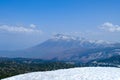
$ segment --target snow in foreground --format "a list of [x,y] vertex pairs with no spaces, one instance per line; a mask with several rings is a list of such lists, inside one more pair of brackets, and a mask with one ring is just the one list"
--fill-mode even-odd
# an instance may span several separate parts
[[120,68],[103,67],[85,67],[83,68],[79,68],[63,69],[54,71],[38,72],[29,73],[16,76],[4,79],[1,80],[120,80]]

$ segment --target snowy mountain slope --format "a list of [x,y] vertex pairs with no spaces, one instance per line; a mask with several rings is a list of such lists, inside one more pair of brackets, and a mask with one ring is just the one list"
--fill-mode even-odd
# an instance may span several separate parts
[[82,68],[78,68],[64,69],[54,71],[38,72],[29,73],[16,76],[10,77],[11,78],[1,79],[4,80],[120,80],[120,68],[106,67],[86,67]]
[[[63,60],[67,58],[68,56],[69,60],[70,58],[76,56],[76,54],[78,58],[79,56],[79,55],[83,53],[83,54],[87,52],[88,53],[87,51],[93,49],[99,49],[113,46],[112,43],[107,42],[103,41],[93,41],[78,37],[69,35],[59,34],[54,35],[52,38],[51,38],[47,40],[42,43],[27,49],[26,49],[22,52],[19,53],[21,54],[20,57],[22,54],[22,57],[29,57],[33,58],[34,56],[34,58],[49,59],[53,59],[55,58],[59,60]],[[64,58],[63,55],[66,55],[67,57]],[[35,55],[32,54],[35,53]],[[18,53],[17,55],[19,55]],[[70,54],[67,54],[68,53]]]

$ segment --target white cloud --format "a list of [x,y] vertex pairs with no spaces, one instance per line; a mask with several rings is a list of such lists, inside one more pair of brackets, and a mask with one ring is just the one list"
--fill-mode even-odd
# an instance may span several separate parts
[[32,28],[36,28],[36,25],[34,24],[30,24],[31,29]]
[[119,25],[115,25],[109,22],[104,23],[103,25],[101,25],[100,29],[105,30],[111,32],[120,32],[120,26]]
[[[0,31],[10,32],[23,33],[42,33],[42,31],[34,27],[36,27],[36,26],[32,24],[30,27],[16,26],[4,25],[0,25]],[[35,28],[32,28],[33,27]]]

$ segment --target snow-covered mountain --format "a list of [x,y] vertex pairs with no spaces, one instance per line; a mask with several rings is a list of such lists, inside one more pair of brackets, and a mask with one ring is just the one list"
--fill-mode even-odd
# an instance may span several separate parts
[[39,72],[35,72],[24,74],[19,75],[4,79],[1,80],[120,80],[120,68],[116,68],[112,67],[113,68],[109,67],[85,67],[83,68],[78,68],[64,69],[53,71]]
[[120,55],[120,50],[119,52],[120,47],[120,43],[112,43],[101,40],[89,40],[82,38],[81,38],[74,36],[59,34],[54,35],[52,38],[51,38],[42,43],[35,46],[21,51],[7,52],[9,54],[4,53],[0,55],[2,56],[11,57],[18,57],[33,58],[37,58],[51,60],[70,61],[85,62],[86,62],[97,59],[101,59],[108,58],[115,55]]
[[78,45],[84,47],[89,47],[88,45],[92,45],[90,47],[95,47],[102,45],[102,46],[105,45],[103,46],[108,45],[114,44],[112,43],[107,41],[101,40],[87,40],[87,39],[75,36],[67,35],[61,34],[57,34],[55,35],[50,39],[48,40],[55,41],[61,41],[59,40],[64,41],[75,42],[73,41],[78,42]]
[[[58,35],[55,35],[51,38],[41,44],[38,45],[34,47],[30,48],[26,50],[25,49],[25,53],[27,53],[31,55],[30,57],[37,57],[43,59],[48,59],[52,60],[51,59],[70,61],[86,61],[84,62],[91,60],[100,58],[104,58],[111,57],[113,55],[117,55],[115,54],[114,54],[116,51],[113,52],[113,48],[114,50],[116,46],[114,43],[107,42],[102,40],[96,40],[96,41],[84,39],[85,38],[81,38],[74,36],[60,34],[56,34]],[[33,55],[31,54],[35,53],[35,55]],[[117,48],[120,48],[119,45]]]

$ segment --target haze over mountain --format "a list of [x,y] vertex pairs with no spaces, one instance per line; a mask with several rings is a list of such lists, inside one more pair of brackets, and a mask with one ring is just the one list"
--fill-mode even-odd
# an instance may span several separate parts
[[88,39],[100,40],[100,39],[108,41],[119,42],[120,40],[120,15],[119,17],[120,11],[120,1],[118,0],[104,0],[100,1],[96,0],[54,0],[21,0],[17,1],[15,0],[11,2],[12,1],[6,0],[0,0],[0,11],[1,9],[0,18],[0,50],[19,50],[31,47],[32,46],[42,42],[43,41],[49,39],[49,35],[50,36],[55,33],[65,33],[69,34],[80,35],[80,37],[84,37]]
[[51,38],[42,43],[30,48],[24,50],[18,51],[9,52],[8,50],[8,52],[4,51],[6,52],[1,52],[0,56],[13,57],[17,57],[34,58],[38,58],[48,60],[54,60],[69,61],[86,62],[97,59],[102,59],[112,57],[110,56],[120,55],[120,43],[111,43],[106,41],[100,40],[93,41],[91,40],[87,40],[83,38],[81,38],[74,36],[67,35],[61,34],[57,34],[55,35]]

